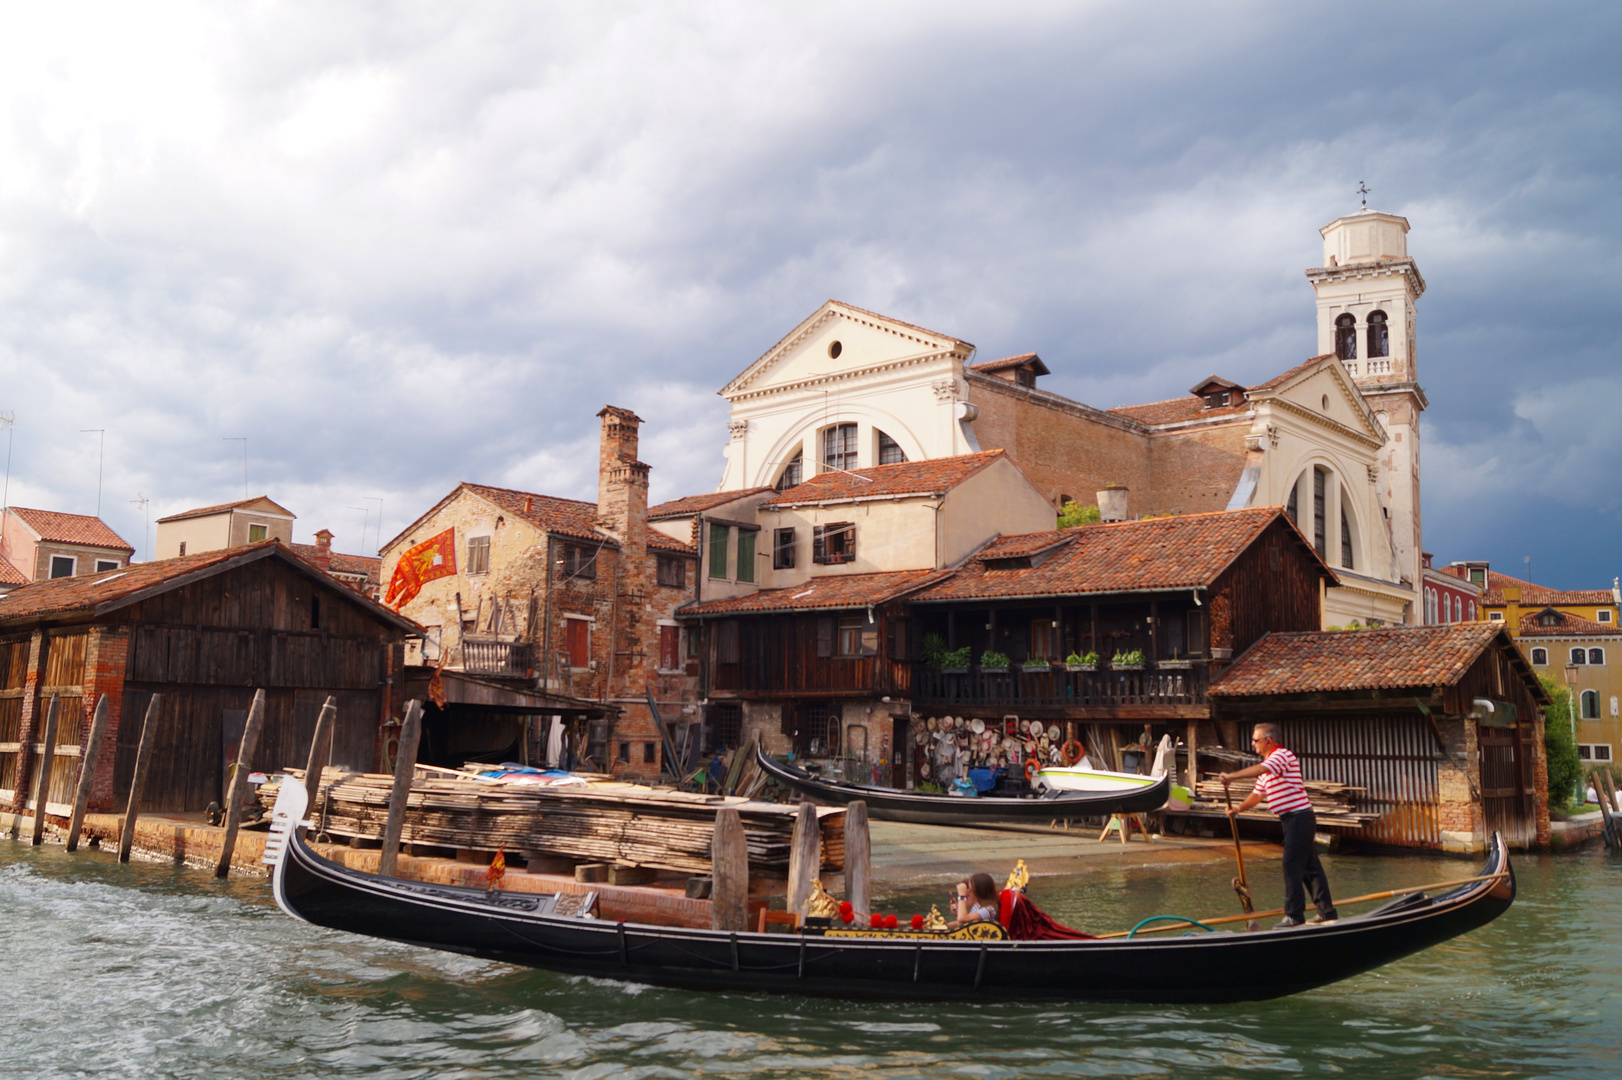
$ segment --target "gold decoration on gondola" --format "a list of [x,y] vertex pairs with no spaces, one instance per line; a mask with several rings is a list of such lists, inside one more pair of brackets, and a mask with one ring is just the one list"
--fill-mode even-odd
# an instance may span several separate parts
[[888,939],[973,941],[1008,940],[1008,933],[999,923],[981,920],[969,923],[952,930],[913,929],[904,925],[894,929],[849,926],[828,928],[821,936],[840,938],[884,938]]
[[825,918],[838,920],[840,913],[840,903],[826,891],[820,879],[814,879],[812,892],[805,904],[804,914],[810,918]]
[[924,928],[929,930],[940,931],[947,929],[947,921],[938,910],[938,906],[932,904],[929,915],[925,919]]
[[1030,878],[1030,874],[1024,859],[1019,859],[1007,878],[1004,889],[1023,891],[1028,885]]

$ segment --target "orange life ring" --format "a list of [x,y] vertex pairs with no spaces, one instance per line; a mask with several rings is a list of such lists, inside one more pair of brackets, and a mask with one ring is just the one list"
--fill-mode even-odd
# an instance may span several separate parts
[[1077,740],[1072,739],[1066,742],[1061,749],[1061,755],[1064,762],[1067,766],[1072,766],[1079,762],[1085,753],[1082,744]]
[[1041,771],[1041,763],[1034,757],[1027,757],[1025,767],[1025,775],[1027,783],[1034,784],[1036,779],[1037,774]]

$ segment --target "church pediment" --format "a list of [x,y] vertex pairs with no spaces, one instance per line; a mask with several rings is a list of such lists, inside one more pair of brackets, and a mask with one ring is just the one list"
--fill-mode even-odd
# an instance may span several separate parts
[[973,346],[959,339],[830,300],[725,386],[719,393],[729,399],[824,381],[858,372],[952,355],[964,358],[972,353]]
[[1263,385],[1249,389],[1250,400],[1260,403],[1269,401],[1286,403],[1296,413],[1318,417],[1379,443],[1384,443],[1386,437],[1363,396],[1343,365],[1333,355],[1317,357]]

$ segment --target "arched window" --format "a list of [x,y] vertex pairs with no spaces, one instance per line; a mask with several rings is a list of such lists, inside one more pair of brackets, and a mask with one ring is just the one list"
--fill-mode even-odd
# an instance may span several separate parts
[[1389,355],[1389,331],[1386,314],[1380,311],[1374,311],[1367,318],[1367,354],[1368,358],[1385,357]]
[[824,443],[823,466],[828,469],[849,471],[857,468],[857,425],[853,423],[837,425],[829,428],[824,432]]
[[1340,315],[1335,322],[1335,350],[1337,358],[1344,360],[1357,359],[1357,347],[1355,319],[1350,313]]
[[1548,662],[1548,654],[1546,649],[1541,647],[1531,649],[1531,663],[1535,666],[1547,666]]
[[1286,505],[1286,512],[1291,521],[1299,527],[1298,506],[1298,485],[1292,485],[1290,489]]
[[1603,665],[1605,662],[1604,650],[1600,648],[1592,648],[1588,650],[1588,663],[1591,665]]
[[1572,648],[1570,651],[1570,663],[1573,665],[1581,665],[1585,663],[1586,657],[1585,650],[1581,648]]
[[878,445],[878,464],[886,464],[903,463],[908,460],[904,452],[897,442],[882,431],[877,431]]
[[782,491],[799,484],[803,479],[803,449],[797,452],[784,468],[775,486],[777,490]]
[[1315,549],[1321,558],[1327,562],[1326,509],[1326,496],[1328,471],[1320,466],[1313,469],[1313,541]]
[[1581,715],[1583,720],[1596,720],[1600,718],[1599,709],[1599,696],[1596,690],[1584,690],[1581,695]]

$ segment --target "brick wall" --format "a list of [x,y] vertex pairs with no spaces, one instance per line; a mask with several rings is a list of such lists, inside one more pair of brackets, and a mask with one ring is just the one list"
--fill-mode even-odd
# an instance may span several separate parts
[[1480,764],[1477,727],[1474,720],[1462,719],[1438,719],[1436,729],[1443,739],[1445,757],[1438,765],[1438,810],[1444,850],[1460,854],[1476,854],[1484,849],[1486,840],[1484,815],[1479,796],[1480,784]]
[[113,787],[118,734],[122,720],[123,692],[130,640],[129,627],[114,625],[92,627],[87,645],[83,691],[85,735],[96,703],[103,693],[108,697],[108,717],[96,764],[96,770],[87,808],[92,812],[115,810]]

